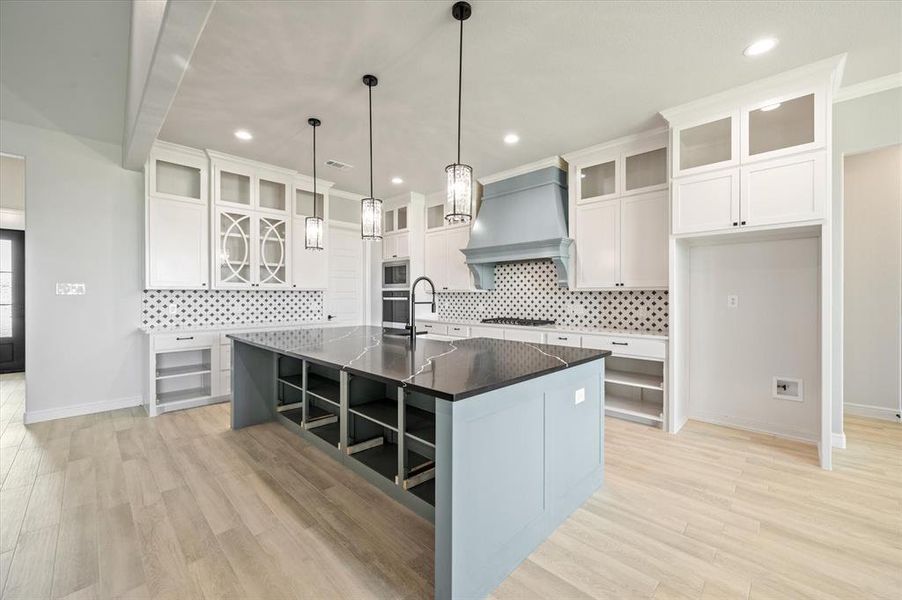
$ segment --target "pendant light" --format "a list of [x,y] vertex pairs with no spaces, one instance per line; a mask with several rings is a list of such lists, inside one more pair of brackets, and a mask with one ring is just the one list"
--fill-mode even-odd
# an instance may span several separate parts
[[309,250],[323,250],[323,218],[317,215],[317,186],[316,167],[317,163],[316,158],[316,128],[321,125],[321,121],[317,118],[312,117],[308,119],[308,123],[313,129],[313,216],[305,219],[305,248]]
[[460,0],[452,6],[452,16],[460,22],[459,73],[457,148],[457,162],[446,167],[447,187],[447,193],[445,207],[445,219],[450,223],[466,223],[471,220],[472,210],[473,178],[472,168],[468,165],[461,163],[460,156],[461,121],[462,79],[463,27],[463,22],[471,16],[471,7],[469,3]]
[[367,74],[362,79],[364,84],[368,87],[369,103],[369,140],[370,196],[361,200],[361,231],[363,240],[377,241],[382,239],[382,200],[375,198],[373,190],[373,153],[372,130],[372,88],[378,84],[378,80],[375,76]]

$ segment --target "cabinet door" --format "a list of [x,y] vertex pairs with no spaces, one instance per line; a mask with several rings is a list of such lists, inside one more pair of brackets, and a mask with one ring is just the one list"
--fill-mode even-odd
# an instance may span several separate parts
[[383,212],[383,233],[390,233],[396,230],[395,223],[395,216],[396,212],[393,208],[392,210],[387,210]]
[[289,229],[287,219],[265,216],[260,216],[256,218],[257,224],[257,265],[256,282],[259,287],[272,288],[284,288],[289,286]]
[[660,147],[637,149],[624,155],[623,162],[623,195],[640,193],[660,189],[665,189],[667,185],[667,148],[665,144]]
[[214,271],[217,288],[250,288],[253,282],[252,266],[255,261],[255,251],[252,218],[249,212],[233,210],[217,210],[215,219],[216,235],[216,251]]
[[147,243],[148,263],[147,288],[207,288],[209,275],[208,209],[204,204],[152,197],[148,199],[147,226],[148,238]]
[[739,113],[731,113],[714,118],[675,127],[673,131],[673,177],[682,176],[738,165],[739,161]]
[[672,183],[673,195],[672,217],[674,234],[715,231],[731,228],[739,224],[739,169],[735,168],[696,176],[674,179]]
[[751,226],[788,223],[823,218],[826,191],[824,151],[774,160],[743,167],[741,171],[741,221],[743,225]]
[[576,207],[577,233],[575,241],[576,282],[577,288],[603,288],[614,287],[620,280],[620,199],[614,199]]
[[404,206],[400,207],[396,210],[396,223],[398,231],[403,231],[407,230],[408,226],[408,207]]
[[397,257],[397,237],[393,235],[385,235],[382,240],[382,259],[387,260]]
[[235,165],[216,165],[214,169],[214,203],[242,208],[253,208],[254,204],[252,195],[254,178],[252,172]]
[[174,152],[154,151],[149,162],[150,170],[148,180],[151,196],[173,199],[194,200],[207,204],[207,172],[206,161],[198,157],[188,156],[181,156]]
[[409,250],[409,233],[405,232],[395,235],[395,253],[397,258],[409,258],[410,253]]
[[591,202],[603,199],[616,197],[619,192],[619,177],[618,168],[619,156],[618,152],[612,151],[606,156],[598,156],[595,163],[582,166],[577,169],[579,175],[577,179],[577,203]]
[[445,247],[446,237],[446,232],[440,230],[439,232],[429,233],[424,236],[425,240],[424,245],[425,249],[424,254],[424,259],[425,275],[432,279],[437,289],[448,289],[448,285],[446,277]]
[[[291,280],[293,289],[326,289],[328,285],[328,252],[323,250],[310,250],[305,247],[305,218],[295,218],[292,224],[291,237],[292,241]],[[324,222],[324,247],[328,248],[328,227]]]
[[825,88],[818,87],[773,98],[744,110],[742,114],[742,164],[776,158],[790,154],[819,149],[825,144],[826,126]]
[[456,227],[445,232],[446,239],[445,252],[447,267],[447,288],[453,290],[473,290],[469,268],[466,263],[466,256],[460,251],[468,246],[469,238],[469,227]]
[[263,211],[279,213],[284,213],[289,211],[291,185],[286,181],[276,177],[266,176],[256,177],[257,187],[257,208]]
[[652,287],[668,287],[668,239],[667,216],[667,195],[666,190],[622,198],[621,203],[621,252],[620,256],[621,272],[621,282],[627,287],[647,288]]

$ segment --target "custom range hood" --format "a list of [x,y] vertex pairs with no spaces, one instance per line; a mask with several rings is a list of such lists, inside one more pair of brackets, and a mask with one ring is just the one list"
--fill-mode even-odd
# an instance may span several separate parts
[[555,266],[559,286],[568,286],[568,273],[572,240],[568,236],[568,206],[566,165],[559,157],[553,157],[524,167],[482,179],[483,187],[481,206],[471,229],[469,244],[462,252],[473,275],[476,287],[480,289],[494,289],[494,266],[499,263],[546,259],[551,259]]

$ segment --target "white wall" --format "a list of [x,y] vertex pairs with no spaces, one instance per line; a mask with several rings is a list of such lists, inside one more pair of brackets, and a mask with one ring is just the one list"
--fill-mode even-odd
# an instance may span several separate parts
[[[768,432],[792,438],[818,441],[820,428],[819,273],[820,241],[816,238],[701,245],[690,250],[689,305],[689,418]],[[772,393],[773,376],[800,378],[804,383],[804,402],[774,399]],[[727,295],[738,295],[738,308],[727,308]]]
[[894,420],[900,411],[900,370],[902,366],[900,339],[902,335],[902,145],[895,145],[888,148],[844,157],[844,254],[845,276],[844,402],[847,412]]
[[24,212],[25,204],[25,163],[22,158],[4,155],[0,155],[0,228],[20,230],[25,230],[25,216]]
[[843,433],[843,360],[844,332],[843,321],[845,312],[843,302],[843,225],[842,164],[844,155],[858,153],[902,142],[902,88],[896,88],[834,104],[833,110],[833,261],[834,265],[833,294],[834,313],[833,334],[834,358],[833,367],[833,434]]
[[[0,124],[0,151],[26,157],[26,375],[27,387],[26,420],[31,421],[142,403],[142,337],[137,328],[140,311],[143,265],[143,174],[120,168],[121,146],[2,120]],[[55,296],[55,282],[85,282],[87,293],[83,296]]]

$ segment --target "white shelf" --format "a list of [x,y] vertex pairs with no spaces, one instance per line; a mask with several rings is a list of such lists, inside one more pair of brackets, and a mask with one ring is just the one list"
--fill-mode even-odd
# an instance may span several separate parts
[[632,372],[611,370],[606,370],[605,375],[605,382],[646,389],[663,390],[663,378],[659,375],[650,375]]
[[211,395],[209,386],[202,386],[202,387],[159,393],[157,395],[157,404],[166,404],[185,400],[189,400],[208,397]]
[[605,392],[605,412],[617,415],[638,418],[658,423],[662,423],[663,419],[662,413],[663,409],[661,402],[650,402],[637,399],[622,397]]
[[211,368],[209,364],[197,364],[193,365],[190,365],[162,368],[156,370],[156,380],[202,374],[208,374],[211,372]]

